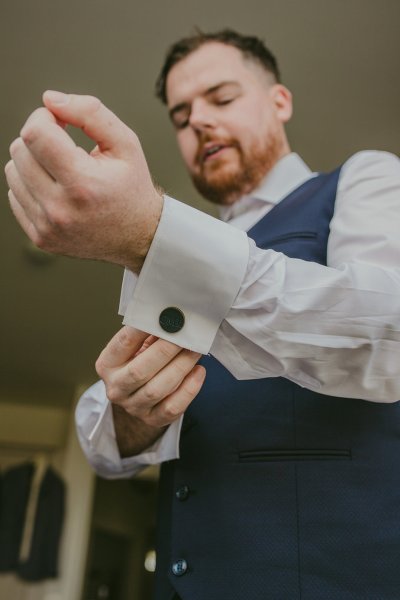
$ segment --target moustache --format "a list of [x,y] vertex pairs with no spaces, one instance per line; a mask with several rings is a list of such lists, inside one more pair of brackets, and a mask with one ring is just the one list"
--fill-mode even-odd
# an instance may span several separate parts
[[214,138],[207,136],[199,140],[199,143],[195,158],[195,163],[201,166],[204,162],[208,155],[212,154],[215,150],[219,148],[230,147],[234,147],[240,150],[240,147],[237,141],[231,138]]

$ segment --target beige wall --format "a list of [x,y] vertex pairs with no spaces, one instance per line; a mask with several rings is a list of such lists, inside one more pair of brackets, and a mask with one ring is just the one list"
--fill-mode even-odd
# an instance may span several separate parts
[[91,517],[94,475],[81,451],[76,437],[72,411],[20,404],[14,405],[0,399],[0,468],[3,469],[26,460],[31,460],[40,452],[45,454],[52,465],[65,481],[67,490],[65,518],[61,542],[59,568],[61,573],[58,579],[32,584],[27,584],[11,574],[0,574],[0,598],[12,600],[81,600],[84,573]]

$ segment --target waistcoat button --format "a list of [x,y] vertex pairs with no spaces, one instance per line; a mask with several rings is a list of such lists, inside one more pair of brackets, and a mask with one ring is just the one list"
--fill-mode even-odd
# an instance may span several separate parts
[[183,559],[179,559],[172,564],[172,571],[175,576],[181,576],[185,574],[188,568],[187,562]]
[[189,487],[187,485],[183,485],[177,489],[176,494],[175,492],[176,497],[179,501],[183,501],[187,499],[189,495],[190,491]]

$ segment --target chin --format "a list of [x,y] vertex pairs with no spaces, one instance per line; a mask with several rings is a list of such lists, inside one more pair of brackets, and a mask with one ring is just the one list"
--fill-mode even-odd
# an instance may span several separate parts
[[196,188],[202,196],[214,203],[222,205],[231,205],[241,197],[252,192],[261,182],[264,177],[277,161],[279,157],[279,140],[272,138],[269,143],[261,148],[255,147],[246,153],[240,152],[236,158],[231,157],[227,160],[214,160],[204,164],[199,172],[192,174],[192,180]]
[[231,205],[245,193],[246,193],[239,181],[238,182],[236,177],[227,177],[226,175],[223,177],[219,175],[218,177],[192,177],[193,184],[197,190],[203,197],[212,202],[219,205]]

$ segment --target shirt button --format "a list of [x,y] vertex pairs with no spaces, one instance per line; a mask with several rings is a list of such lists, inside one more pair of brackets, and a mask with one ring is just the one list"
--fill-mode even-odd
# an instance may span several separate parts
[[183,559],[179,559],[172,564],[172,571],[175,576],[181,576],[185,574],[188,568],[187,562]]
[[184,313],[179,309],[175,307],[168,307],[163,310],[160,314],[159,319],[159,323],[162,329],[167,332],[172,333],[178,332],[183,328],[185,320]]
[[187,485],[183,485],[177,489],[175,494],[177,499],[180,501],[183,501],[187,499],[189,495],[190,491],[189,487]]

